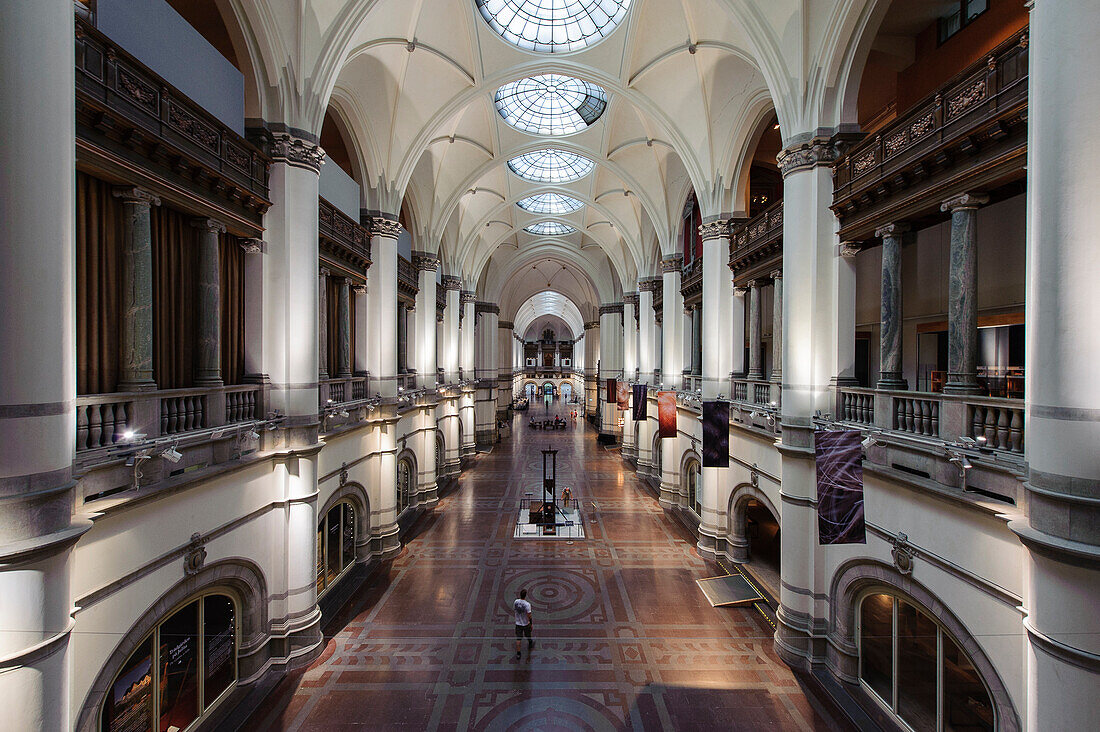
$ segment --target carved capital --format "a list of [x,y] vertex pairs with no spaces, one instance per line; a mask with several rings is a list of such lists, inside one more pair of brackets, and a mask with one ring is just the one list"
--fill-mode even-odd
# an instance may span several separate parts
[[513,330],[514,328],[514,322],[502,320],[498,320],[498,329]]
[[733,291],[734,295],[740,297],[744,297],[748,295],[749,291],[749,287],[738,286],[734,286]]
[[450,291],[461,291],[462,282],[461,278],[451,275],[443,275],[441,279],[441,283],[444,289]]
[[599,321],[588,321],[584,323],[584,328],[587,332],[587,330],[598,329],[600,325]]
[[658,292],[663,289],[663,280],[659,277],[652,277],[639,280],[639,291]]
[[460,300],[462,304],[475,303],[476,301],[476,295],[473,291],[463,290],[460,293]]
[[373,236],[378,236],[382,238],[397,239],[403,228],[400,223],[396,220],[379,216],[375,216],[371,218],[371,224],[370,228]]
[[661,269],[662,273],[669,273],[674,272],[678,273],[682,270],[683,264],[683,254],[672,254],[661,259]]
[[599,313],[601,316],[611,314],[623,314],[623,303],[612,303],[600,304]]
[[319,270],[319,277],[323,279],[328,277],[331,273],[330,269],[326,267],[321,267]]
[[632,305],[636,307],[639,303],[639,292],[628,292],[623,294],[623,303],[626,304]]
[[943,202],[940,207],[941,211],[948,212],[954,212],[958,210],[975,210],[981,206],[987,204],[990,199],[988,195],[977,193],[968,193],[954,197]]
[[848,242],[841,242],[837,247],[837,256],[844,258],[853,258],[862,250],[859,242],[850,241]]
[[276,163],[284,163],[293,167],[305,168],[318,174],[325,160],[325,153],[319,144],[285,133],[274,133],[271,148],[272,161]]
[[150,206],[157,206],[161,205],[160,198],[141,188],[129,186],[114,188],[112,192],[115,197],[120,199],[127,204]]
[[913,568],[913,559],[915,555],[915,551],[908,541],[905,533],[899,532],[893,539],[891,553],[895,566],[902,575],[911,575]]
[[702,239],[705,242],[709,240],[720,238],[729,238],[730,226],[731,221],[727,220],[718,220],[710,223],[700,225],[698,229]]
[[498,304],[481,301],[475,301],[475,314],[490,314],[499,315],[500,309]]
[[780,268],[769,273],[769,277],[774,281],[782,279],[782,271]]
[[838,159],[839,153],[837,146],[830,137],[816,137],[808,141],[792,145],[780,152],[777,157],[777,163],[782,175],[785,177],[795,172],[811,169],[823,165],[830,165]]
[[412,252],[413,259],[412,263],[417,272],[426,271],[435,271],[439,268],[440,262],[439,257],[427,252]]
[[191,226],[204,232],[214,234],[224,233],[226,229],[225,225],[213,218],[200,217],[191,220]]
[[267,244],[264,240],[257,238],[247,238],[239,240],[239,244],[246,254],[261,254],[266,250]]
[[351,290],[358,296],[364,296],[368,294],[368,286],[364,283],[355,283],[351,285]]
[[875,232],[876,238],[897,238],[911,230],[909,225],[904,223],[890,223],[878,228]]

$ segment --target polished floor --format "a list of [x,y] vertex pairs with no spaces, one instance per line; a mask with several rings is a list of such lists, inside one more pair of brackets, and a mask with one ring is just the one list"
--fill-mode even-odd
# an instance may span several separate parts
[[[416,527],[402,554],[355,594],[317,663],[285,679],[249,723],[250,729],[581,730],[823,730],[842,729],[773,652],[770,621],[756,608],[711,608],[693,580],[725,573],[699,556],[685,534],[625,466],[617,451],[598,446],[593,431],[580,422],[565,431],[542,432],[527,428],[527,415],[519,414],[510,437],[476,460],[453,491]],[[542,448],[558,448],[558,480],[584,502],[587,539],[577,542],[517,540],[512,535],[520,498],[540,485]],[[534,609],[536,648],[516,661],[510,608],[519,587],[526,587]],[[531,411],[543,417],[541,404]]]

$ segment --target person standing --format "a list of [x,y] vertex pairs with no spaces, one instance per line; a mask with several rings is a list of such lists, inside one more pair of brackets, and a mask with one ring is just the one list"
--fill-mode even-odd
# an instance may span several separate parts
[[526,599],[527,593],[526,589],[520,589],[518,596],[513,605],[515,620],[516,652],[517,661],[521,656],[522,637],[527,637],[529,651],[533,649],[534,643],[532,635],[533,627],[532,606]]

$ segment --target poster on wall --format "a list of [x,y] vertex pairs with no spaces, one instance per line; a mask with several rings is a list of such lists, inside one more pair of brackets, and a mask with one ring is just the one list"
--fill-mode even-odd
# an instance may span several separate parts
[[618,390],[617,387],[617,379],[609,378],[606,382],[606,388],[607,388],[605,401],[608,403],[616,403]]
[[707,401],[702,404],[703,440],[702,451],[703,449],[702,467],[723,468],[729,468],[729,403],[724,401]]
[[815,453],[817,480],[819,539],[820,545],[843,544],[866,544],[862,462],[861,432],[857,430],[832,431],[816,430],[815,435]]
[[153,709],[152,656],[153,640],[150,636],[134,652],[120,671],[108,693],[103,712],[103,729],[109,732],[145,732],[153,727]]
[[198,716],[199,703],[198,632],[198,601],[194,601],[175,613],[161,624],[159,633],[160,707],[160,730],[167,730],[172,727],[182,730],[189,726]]
[[621,410],[625,410],[629,408],[630,392],[630,384],[624,381],[617,382],[617,400],[618,406]]
[[662,391],[657,393],[659,428],[659,438],[672,438],[676,436],[677,432],[677,416],[676,395],[676,391]]
[[647,388],[645,384],[635,384],[633,387],[633,421],[641,421],[647,419]]

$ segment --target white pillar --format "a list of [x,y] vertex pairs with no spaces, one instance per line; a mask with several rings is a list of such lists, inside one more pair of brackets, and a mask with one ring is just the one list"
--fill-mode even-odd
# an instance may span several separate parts
[[1100,462],[1095,454],[1100,443],[1100,384],[1095,376],[1100,357],[1100,306],[1097,299],[1097,274],[1100,270],[1095,194],[1100,178],[1100,148],[1094,142],[1096,120],[1100,117],[1100,48],[1093,37],[1100,20],[1100,6],[1091,0],[1036,0],[1031,13],[1029,103],[1026,379],[1027,411],[1025,433],[1029,474],[1027,484],[1028,521],[1011,524],[1031,551],[1025,593],[1029,645],[1027,729],[1034,730],[1074,729],[1100,718],[1100,615],[1095,610],[1100,579]]
[[[682,255],[676,254],[662,258],[661,264],[663,276],[662,359],[662,380],[665,390],[679,390],[682,385],[683,360],[684,354],[683,341],[684,309],[681,289]],[[678,439],[661,439],[662,478],[660,488],[660,504],[667,508],[675,503],[679,484],[679,460]]]
[[[732,324],[731,359],[731,369],[733,374],[743,376],[747,368],[745,354],[746,320],[746,302],[748,295],[748,289],[743,287],[733,287],[732,293],[730,319]],[[732,394],[728,395],[732,398]]]
[[437,272],[440,260],[432,254],[418,252],[413,255],[414,267],[418,274],[418,291],[415,310],[416,326],[416,368],[419,374],[419,386],[432,389],[437,380],[436,306]]
[[639,341],[639,313],[640,295],[638,291],[624,293],[624,303],[623,322],[624,332],[623,361],[624,377],[629,381],[635,381],[639,375],[638,347]]
[[660,278],[647,278],[639,282],[639,301],[638,306],[639,320],[638,343],[638,363],[640,371],[640,379],[643,383],[650,384],[654,383],[654,369],[656,368],[659,345],[656,332],[655,314],[653,308],[653,294],[655,289],[660,287]]
[[461,280],[455,276],[443,275],[442,282],[445,290],[446,302],[443,327],[442,359],[446,383],[457,383],[459,379],[458,375],[460,360],[460,336],[459,325],[461,304],[460,300]]
[[475,371],[475,297],[474,292],[463,290],[460,295],[462,313],[460,331],[460,366],[463,380],[467,382],[463,389],[459,405],[461,429],[461,451],[463,455],[476,453],[476,437],[474,411],[475,397],[474,382],[476,378]]
[[598,367],[600,360],[600,324],[598,320],[584,323],[585,333],[585,348],[586,414],[595,414],[598,397],[599,380]]
[[368,337],[372,326],[369,320],[369,293],[366,284],[355,284],[351,286],[354,293],[355,328],[351,335],[355,343],[355,358],[353,366],[354,375],[360,376],[368,372],[368,352],[369,348]]
[[514,326],[513,322],[500,320],[498,316],[497,329],[497,362],[498,366],[497,377],[496,403],[497,413],[503,415],[511,405],[514,355],[514,339],[512,334]]
[[369,300],[368,367],[370,374],[370,393],[395,398],[397,390],[397,240],[402,228],[396,219],[380,215],[374,217],[371,222],[372,265],[368,273]]
[[0,267],[0,303],[5,317],[0,333],[0,485],[3,518],[0,535],[0,656],[5,659],[0,687],[4,726],[9,729],[63,730],[69,728],[70,549],[89,523],[72,521],[72,466],[75,447],[75,336],[74,157],[75,143],[73,5],[67,0],[46,0],[33,3],[5,2],[0,13],[0,119],[0,164],[5,183],[0,203]]
[[[599,379],[599,388],[606,390],[607,379],[623,379],[621,350],[623,341],[622,316],[623,303],[609,303],[600,306],[600,343],[601,363]],[[620,432],[618,425],[619,410],[614,395],[604,395],[608,398],[602,408],[600,430],[601,436],[611,436],[611,440]]]
[[497,441],[496,417],[497,375],[498,371],[497,344],[499,307],[493,303],[479,302],[475,305],[477,352],[476,374],[477,382],[477,392],[475,398],[475,422],[476,440],[478,444],[491,445]]

